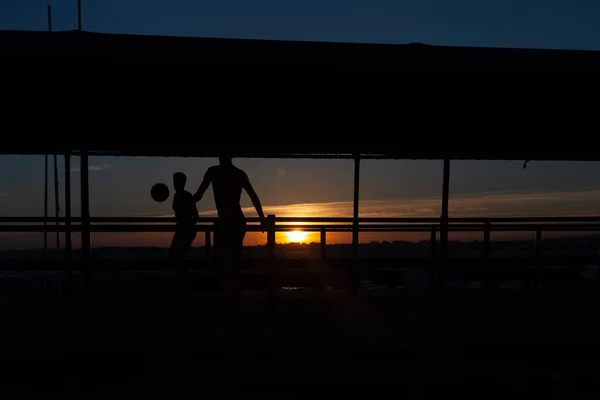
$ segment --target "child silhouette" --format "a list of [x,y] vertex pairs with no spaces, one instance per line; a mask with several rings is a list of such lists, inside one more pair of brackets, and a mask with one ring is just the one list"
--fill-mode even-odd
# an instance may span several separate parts
[[172,241],[169,254],[169,259],[173,261],[180,261],[184,259],[185,255],[191,248],[193,242],[196,236],[196,231],[195,226],[198,216],[198,211],[195,203],[192,194],[185,189],[187,178],[185,174],[181,172],[176,172],[173,176],[173,181],[175,192],[173,200],[173,208],[176,220],[176,229]]

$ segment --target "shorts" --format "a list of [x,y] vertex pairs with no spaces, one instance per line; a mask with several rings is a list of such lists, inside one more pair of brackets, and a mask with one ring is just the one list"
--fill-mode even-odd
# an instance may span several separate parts
[[243,253],[243,242],[246,232],[246,224],[245,219],[241,220],[237,220],[224,222],[218,221],[215,227],[215,257],[218,259],[225,259],[240,258]]

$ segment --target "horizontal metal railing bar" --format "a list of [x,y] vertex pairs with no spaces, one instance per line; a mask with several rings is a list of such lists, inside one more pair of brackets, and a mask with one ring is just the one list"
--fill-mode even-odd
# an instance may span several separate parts
[[[520,231],[531,232],[541,229],[545,231],[600,231],[600,224],[527,224],[513,225],[489,225],[490,232],[512,232]],[[142,224],[138,225],[120,224],[104,224],[102,225],[90,225],[90,231],[96,232],[175,232],[175,224]],[[388,226],[366,225],[358,225],[359,232],[429,232],[433,229],[440,230],[438,225],[392,225]],[[350,232],[354,229],[352,225],[297,225],[289,226],[275,225],[275,232],[301,231],[308,232],[319,232],[323,227],[328,232]],[[0,225],[0,232],[65,232],[67,227],[63,225],[50,225]],[[485,230],[485,226],[477,225],[468,225],[449,225],[448,230],[452,232],[481,232]],[[196,225],[196,232],[214,232],[214,227],[210,225]],[[247,225],[247,232],[265,232],[260,225]],[[74,224],[70,226],[72,232],[81,232],[81,224]]]
[[[449,218],[449,223],[475,223],[482,224],[487,223],[494,224],[517,223],[590,223],[596,222],[600,223],[600,216],[584,216],[580,217],[512,217],[476,218]],[[93,217],[89,219],[91,223],[174,223],[176,218],[168,217]],[[353,223],[353,217],[276,217],[276,223]],[[430,223],[440,224],[440,218],[372,218],[362,217],[358,219],[359,223],[409,223],[418,224]],[[55,224],[57,220],[61,223],[67,222],[65,217],[49,217],[45,219],[44,217],[0,217],[0,223],[43,223],[44,221]],[[201,217],[198,221],[199,224],[206,223],[213,223],[219,220],[215,217]],[[254,223],[260,222],[259,217],[246,217],[247,222]],[[71,222],[81,222],[81,217],[72,217]]]

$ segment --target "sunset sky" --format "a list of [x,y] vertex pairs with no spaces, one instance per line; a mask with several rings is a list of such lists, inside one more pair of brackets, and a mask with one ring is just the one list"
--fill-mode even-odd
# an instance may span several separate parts
[[[454,161],[452,165],[450,213],[452,217],[537,216],[581,216],[600,215],[600,163],[554,162],[530,162],[524,171],[522,161]],[[329,160],[237,159],[234,164],[246,170],[264,205],[265,212],[282,216],[313,217],[352,217],[353,163],[347,160]],[[91,216],[171,216],[170,202],[156,203],[149,197],[149,188],[156,182],[170,183],[173,172],[182,171],[188,175],[188,190],[195,191],[205,171],[217,159],[173,159],[92,157],[90,161]],[[440,216],[442,161],[406,161],[362,160],[360,216],[403,217],[436,217]],[[2,156],[0,160],[0,216],[43,216],[43,156]],[[125,245],[167,245],[171,237],[168,233],[93,234],[94,246]],[[41,234],[2,235],[1,248],[41,247]],[[360,238],[361,242],[401,239],[410,240],[426,239],[424,235],[363,233]],[[72,181],[73,187],[73,216],[79,215],[79,160],[76,156],[73,161]],[[198,206],[202,215],[215,216],[213,194],[211,188]],[[60,200],[64,204],[64,182],[63,159],[59,157]],[[330,243],[348,242],[351,234],[342,233],[327,236]],[[263,244],[264,234],[248,234],[246,245]],[[248,217],[256,215],[246,194],[241,198]],[[50,169],[49,213],[53,215],[52,169]],[[303,240],[319,241],[316,232]],[[283,242],[291,240],[282,234],[277,239]],[[195,245],[203,244],[203,238],[199,235]]]

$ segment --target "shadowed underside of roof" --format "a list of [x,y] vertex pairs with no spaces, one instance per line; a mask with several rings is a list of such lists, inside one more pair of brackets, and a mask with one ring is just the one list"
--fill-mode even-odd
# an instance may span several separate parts
[[[460,141],[444,148],[433,143],[429,145],[424,144],[420,146],[402,145],[377,148],[369,145],[349,147],[339,146],[289,146],[284,148],[270,147],[261,148],[253,147],[224,147],[220,148],[194,147],[181,148],[165,147],[120,147],[86,147],[90,156],[187,157],[216,157],[224,153],[238,158],[303,158],[352,159],[358,157],[365,159],[420,159],[503,160],[553,160],[576,161],[600,161],[600,154],[589,146],[578,143],[556,143],[541,145],[536,147],[525,144],[512,143],[496,146],[492,143],[476,145],[472,142]],[[33,145],[28,147],[5,146],[0,150],[0,154],[63,154],[69,149],[73,155],[79,155],[83,146],[55,147],[42,147]]]
[[111,62],[231,64],[311,64],[323,67],[327,65],[348,68],[356,67],[377,70],[461,71],[600,71],[600,51],[590,51],[489,48],[437,46],[418,44],[395,45],[385,44],[315,42],[235,39],[174,37],[110,34],[70,31],[62,32],[0,31],[0,60],[5,63],[29,61],[40,62],[76,61]]
[[594,102],[578,105],[574,98],[560,93],[559,107],[543,106],[530,101],[503,99],[476,100],[484,106],[477,108],[475,102],[462,103],[458,100],[449,99],[439,103],[418,101],[412,106],[394,102],[374,109],[365,105],[368,101],[357,99],[358,106],[334,104],[329,105],[316,101],[281,98],[269,101],[251,97],[242,101],[226,99],[182,106],[177,103],[164,105],[171,97],[156,106],[133,102],[125,96],[125,104],[117,100],[98,105],[98,99],[62,107],[62,103],[48,111],[45,102],[36,107],[27,102],[6,112],[4,134],[0,138],[0,154],[48,154],[87,149],[90,155],[152,156],[175,157],[215,157],[225,149],[240,157],[309,157],[352,158],[355,153],[375,158],[420,159],[574,160],[600,160],[600,154],[595,144],[597,120]]
[[294,73],[244,74],[242,69],[218,75],[195,72],[192,79],[182,70],[164,72],[133,70],[118,75],[88,67],[83,74],[74,68],[49,71],[58,61],[73,61],[93,67],[95,62],[277,64],[312,64],[317,69],[333,65],[333,71],[352,70],[475,71],[600,71],[600,51],[535,50],[339,43],[324,43],[115,35],[83,32],[40,32],[0,31],[0,61],[6,64],[26,62],[48,70],[37,69],[37,81],[31,72],[16,85],[15,94],[3,107],[4,133],[0,138],[0,154],[49,154],[88,149],[90,155],[189,157],[214,157],[227,147],[238,157],[352,158],[356,153],[369,158],[426,159],[600,160],[594,141],[597,110],[589,99],[596,95],[595,80],[581,74],[542,75],[422,74],[397,74],[398,80],[389,79],[393,74],[312,75],[296,69]]

